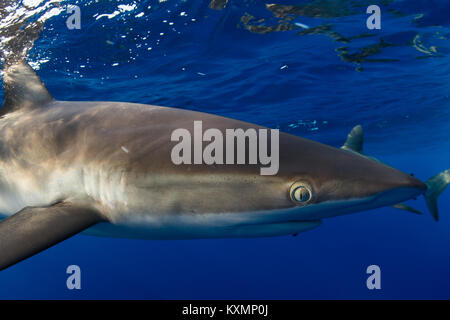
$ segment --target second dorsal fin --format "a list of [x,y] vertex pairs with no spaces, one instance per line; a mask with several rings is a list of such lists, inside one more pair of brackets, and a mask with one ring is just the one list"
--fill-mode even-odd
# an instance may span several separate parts
[[41,80],[34,70],[24,61],[13,65],[6,66],[3,80],[4,88],[4,102],[0,112],[1,115],[19,110],[25,110],[37,108],[45,105],[54,100]]

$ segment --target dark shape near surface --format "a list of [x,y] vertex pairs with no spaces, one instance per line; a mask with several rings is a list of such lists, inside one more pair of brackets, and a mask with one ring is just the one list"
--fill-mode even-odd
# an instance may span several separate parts
[[210,4],[209,5],[210,8],[213,9],[217,10],[221,10],[225,8],[228,1],[229,0],[211,0]]

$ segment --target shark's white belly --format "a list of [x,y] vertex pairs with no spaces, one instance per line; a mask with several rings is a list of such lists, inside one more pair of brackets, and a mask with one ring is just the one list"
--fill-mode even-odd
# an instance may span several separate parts
[[229,214],[225,214],[221,217],[217,217],[217,214],[207,214],[200,217],[184,217],[155,221],[151,223],[147,221],[138,223],[138,221],[122,222],[118,224],[104,223],[100,223],[83,232],[86,234],[96,236],[141,239],[166,240],[195,239],[220,238],[244,238],[263,237],[287,235],[294,235],[317,227],[321,224],[321,220],[278,222],[256,223],[241,221],[237,221]]
[[48,206],[62,200],[81,202],[92,204],[102,212],[110,222],[101,223],[88,229],[84,233],[90,235],[112,237],[148,239],[186,239],[273,236],[298,233],[319,226],[321,221],[301,221],[293,222],[273,221],[259,218],[255,215],[243,213],[168,214],[161,214],[150,206],[145,210],[139,198],[147,196],[127,183],[127,178],[125,174],[111,170],[99,170],[99,168],[81,168],[74,166],[69,170],[65,171],[54,169],[44,174],[25,172],[16,168],[3,168],[3,188],[0,198],[0,217],[5,217],[13,214],[28,206]]
[[[124,171],[102,167],[81,167],[74,165],[65,170],[54,167],[26,172],[11,164],[10,167],[3,167],[0,197],[0,211],[3,216],[11,215],[28,206],[48,206],[60,201],[69,201],[88,204],[99,210],[109,222],[99,224],[88,229],[85,233],[100,236],[151,239],[186,239],[272,236],[298,233],[319,226],[321,219],[391,204],[399,199],[397,190],[393,201],[385,195],[380,203],[377,198],[348,200],[340,202],[327,202],[302,208],[288,209],[264,212],[189,212],[167,211],[173,204],[172,195],[178,195],[179,191],[170,191],[174,179],[180,179],[179,185],[187,184],[182,177],[145,177],[141,182],[130,176]],[[153,184],[162,185],[163,187],[147,188]],[[215,176],[210,176],[205,179],[214,180]],[[405,194],[404,199],[408,199],[409,194]],[[212,181],[203,181],[207,184]]]

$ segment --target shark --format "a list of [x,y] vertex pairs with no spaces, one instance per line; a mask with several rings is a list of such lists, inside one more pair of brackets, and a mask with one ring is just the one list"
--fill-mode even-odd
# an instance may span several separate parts
[[387,206],[420,213],[402,202],[423,195],[433,218],[438,219],[437,199],[450,181],[450,170],[445,170],[424,182],[363,153],[363,131],[360,125],[352,129],[342,147],[337,148],[282,132],[279,136],[279,171],[273,175],[260,175],[260,166],[252,164],[174,164],[170,157],[175,142],[171,140],[171,133],[178,128],[185,128],[192,133],[194,121],[202,121],[204,129],[213,128],[223,133],[228,129],[264,129],[258,125],[212,114],[181,109],[133,103],[97,101],[56,101],[37,74],[25,60],[4,66],[4,101],[0,114],[0,271],[7,268],[79,233],[97,236],[142,239],[172,239],[239,238],[293,235],[319,227],[324,219]]

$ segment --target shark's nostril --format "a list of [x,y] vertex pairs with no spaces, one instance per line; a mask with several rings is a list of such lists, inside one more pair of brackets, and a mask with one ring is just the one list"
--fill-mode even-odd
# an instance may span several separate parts
[[427,188],[426,184],[421,181],[413,176],[414,175],[409,175],[408,178],[409,178],[406,184],[409,186],[420,189],[425,191]]

